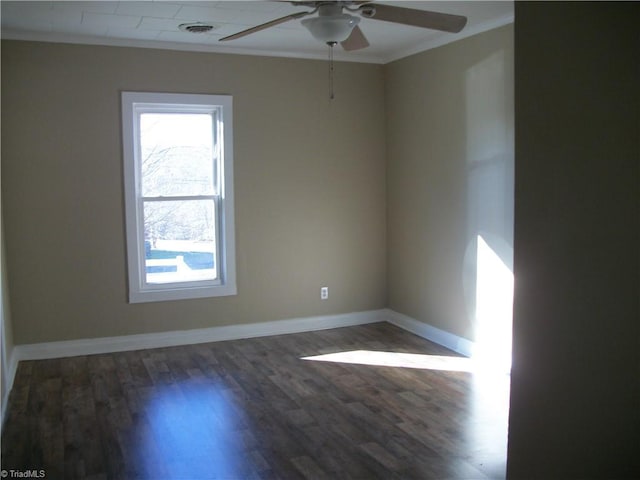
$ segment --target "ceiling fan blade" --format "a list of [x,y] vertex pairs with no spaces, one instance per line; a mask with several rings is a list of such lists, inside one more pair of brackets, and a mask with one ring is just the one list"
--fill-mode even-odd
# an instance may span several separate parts
[[292,20],[298,19],[308,15],[315,12],[298,12],[265,23],[242,31],[219,39],[219,41],[225,41],[237,39],[256,32],[281,24],[286,22]]
[[467,22],[467,18],[463,16],[394,6],[379,4],[369,4],[358,7],[364,17],[379,20],[425,28],[439,30],[454,33],[458,33],[463,29]]
[[349,37],[345,40],[341,42],[341,46],[342,46],[344,50],[349,51],[357,50],[365,48],[370,45],[368,41],[360,28],[356,25],[353,29]]

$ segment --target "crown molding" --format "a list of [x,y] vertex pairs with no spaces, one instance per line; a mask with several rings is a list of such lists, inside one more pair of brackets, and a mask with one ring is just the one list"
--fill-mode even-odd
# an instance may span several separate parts
[[[304,53],[288,51],[277,51],[240,48],[234,47],[148,40],[130,39],[84,35],[75,35],[51,32],[46,33],[29,31],[2,29],[2,40],[13,40],[84,45],[155,49],[219,54],[257,56],[284,58],[319,60],[327,61],[326,50],[310,53]],[[346,52],[335,50],[334,55],[334,60],[342,62],[378,64],[384,63],[379,57],[359,55],[355,57]]]

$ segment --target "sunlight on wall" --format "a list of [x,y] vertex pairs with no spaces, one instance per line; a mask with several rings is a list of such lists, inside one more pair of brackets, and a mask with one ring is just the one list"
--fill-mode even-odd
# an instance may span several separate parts
[[475,367],[471,359],[465,357],[445,356],[382,351],[356,350],[305,357],[301,359],[307,360],[364,365],[409,368],[447,371],[472,372]]
[[497,254],[479,234],[477,240],[477,270],[476,293],[476,335],[473,356],[476,361],[489,368],[494,368],[498,371],[509,370],[511,365],[511,343],[513,292],[513,274]]
[[514,164],[514,150],[511,72],[507,68],[507,52],[498,50],[466,70],[467,186],[467,247],[464,270],[465,297],[468,305],[468,314],[474,337],[473,357],[479,368],[501,372],[510,371],[513,294],[513,272]]

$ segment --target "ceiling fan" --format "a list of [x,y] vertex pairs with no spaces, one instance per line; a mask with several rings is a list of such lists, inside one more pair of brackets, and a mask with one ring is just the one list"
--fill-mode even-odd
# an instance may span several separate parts
[[357,50],[369,46],[369,42],[358,25],[360,18],[344,11],[355,13],[367,19],[378,20],[424,28],[456,33],[462,30],[466,24],[467,18],[463,16],[394,6],[383,4],[375,4],[370,1],[290,1],[292,5],[308,7],[313,10],[294,13],[242,31],[222,38],[219,41],[230,41],[293,20],[319,14],[301,21],[302,25],[307,28],[314,37],[332,47],[338,43],[347,51]]

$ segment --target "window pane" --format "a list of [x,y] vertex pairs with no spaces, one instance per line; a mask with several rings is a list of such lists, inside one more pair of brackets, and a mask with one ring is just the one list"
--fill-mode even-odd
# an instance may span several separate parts
[[193,200],[191,201],[176,201],[144,202],[145,259],[146,271],[146,282],[154,284],[161,283],[186,282],[201,280],[213,280],[217,278],[215,229],[216,222],[214,200]]
[[142,179],[142,195],[146,197],[189,195],[207,195],[214,194],[214,149],[212,116],[207,114],[144,113],[140,117],[140,136]]

